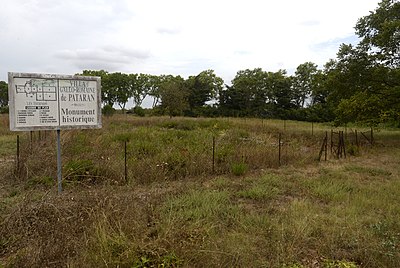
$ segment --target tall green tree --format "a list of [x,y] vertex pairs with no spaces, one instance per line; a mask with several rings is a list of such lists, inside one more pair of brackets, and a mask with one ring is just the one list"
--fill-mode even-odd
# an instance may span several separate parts
[[153,98],[153,101],[152,108],[154,108],[161,104],[161,85],[166,82],[170,82],[176,79],[177,78],[172,75],[158,75],[160,76],[151,75],[150,80],[151,89],[150,90],[148,94],[150,96]]
[[215,99],[223,87],[223,80],[215,74],[213,70],[205,70],[200,73],[196,76],[191,76],[185,81],[188,91],[189,89],[189,94],[188,99],[190,108],[192,109],[206,105],[206,102],[210,101],[213,99]]
[[157,76],[155,76],[147,74],[139,73],[141,74],[131,74],[130,77],[132,77],[132,81],[134,81],[134,85],[132,93],[133,93],[132,98],[133,96],[135,106],[141,106],[144,99],[153,91],[156,86],[157,88]]
[[370,55],[387,66],[396,68],[400,67],[400,2],[397,0],[384,0],[379,3],[378,7],[375,11],[370,13],[370,14],[359,19],[355,27],[357,35],[362,39],[360,43],[360,48],[370,53]]
[[232,81],[232,86],[228,86],[220,93],[220,110],[226,115],[252,116],[261,117],[285,117],[286,112],[285,111],[294,107],[292,102],[293,98],[291,87],[291,79],[287,75],[285,70],[280,70],[277,72],[265,72],[260,67],[252,70],[248,69],[239,71]]
[[325,104],[327,103],[327,99],[329,92],[326,87],[326,74],[321,70],[317,70],[313,78],[313,83],[311,92],[310,96],[311,100],[310,106],[313,106],[319,104]]
[[288,77],[285,70],[280,70],[276,72],[269,72],[267,82],[268,80],[268,85],[269,91],[272,93],[272,97],[270,99],[270,112],[273,116],[278,118],[287,119],[289,115],[291,109],[296,108],[296,107],[293,103],[292,78]]
[[347,99],[356,93],[363,90],[369,86],[370,76],[371,75],[370,70],[373,66],[373,62],[367,53],[359,50],[351,45],[342,44],[337,54],[337,60],[329,62],[329,63],[326,67],[326,72],[327,78],[325,86],[326,86],[330,93],[328,98],[331,106],[336,107],[338,106],[342,99]]
[[251,70],[249,69],[238,71],[232,82],[232,87],[227,87],[227,91],[222,93],[220,106],[236,110],[236,113],[245,116],[261,116],[265,115],[266,103],[271,99],[272,93],[267,84],[268,73],[264,72],[261,68],[256,68]]
[[359,19],[356,26],[356,32],[362,40],[355,48],[350,45],[342,45],[338,53],[338,59],[334,67],[329,72],[327,78],[327,85],[330,89],[329,101],[331,105],[336,106],[336,113],[338,122],[359,121],[375,124],[384,121],[400,121],[400,63],[399,59],[400,23],[400,1],[388,0],[383,0],[375,11],[366,16]]
[[305,107],[306,101],[310,98],[316,84],[316,76],[318,72],[317,65],[311,62],[306,62],[299,65],[296,70],[294,76],[292,80],[293,98],[295,105],[299,108]]
[[167,80],[166,78],[160,85],[161,107],[170,117],[183,115],[183,112],[189,108],[189,104],[188,99],[189,92],[185,85],[183,78],[179,76],[173,77],[169,76]]
[[126,105],[129,99],[132,95],[131,88],[131,86],[129,82],[129,76],[126,74],[118,72],[114,72],[116,73],[112,73],[108,74],[106,81],[106,87],[108,91],[109,96],[113,96],[112,100],[112,104],[117,103],[119,107],[123,110],[125,110]]

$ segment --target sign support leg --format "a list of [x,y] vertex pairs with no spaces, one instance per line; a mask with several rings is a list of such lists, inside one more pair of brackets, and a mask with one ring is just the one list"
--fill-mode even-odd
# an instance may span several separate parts
[[57,129],[57,175],[58,191],[59,195],[62,191],[62,171],[61,154],[61,150],[60,133],[60,129]]

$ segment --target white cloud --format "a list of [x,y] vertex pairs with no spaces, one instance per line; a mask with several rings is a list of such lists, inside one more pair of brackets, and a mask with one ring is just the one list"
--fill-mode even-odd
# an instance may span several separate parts
[[149,51],[143,50],[138,50],[127,48],[108,45],[101,48],[91,49],[60,50],[55,53],[55,57],[68,62],[80,69],[103,69],[109,71],[120,71],[120,69],[128,69],[130,65],[137,63],[141,61],[150,57]]
[[45,0],[3,0],[0,12],[0,32],[2,39],[0,46],[0,80],[5,80],[7,71],[74,73],[80,72],[84,69],[106,69],[110,71],[175,74],[186,76],[196,74],[205,69],[213,69],[228,83],[240,69],[261,67],[269,71],[284,69],[292,70],[305,61],[313,61],[320,66],[331,58],[335,57],[340,41],[354,40],[354,27],[357,19],[368,14],[377,7],[378,0],[328,0],[324,1],[310,0],[284,0],[280,1],[248,0],[191,1],[177,0],[164,1],[160,0],[139,1],[75,0],[65,1]]

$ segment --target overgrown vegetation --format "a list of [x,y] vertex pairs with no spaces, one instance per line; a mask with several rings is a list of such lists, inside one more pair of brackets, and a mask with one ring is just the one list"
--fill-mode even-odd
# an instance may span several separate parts
[[[194,119],[159,117],[136,117],[129,115],[105,116],[102,130],[62,131],[64,192],[58,196],[56,185],[55,136],[52,132],[33,133],[31,146],[29,133],[9,133],[6,117],[1,117],[0,146],[0,264],[6,267],[105,267],[373,267],[397,267],[400,262],[400,214],[399,131],[394,129],[380,129],[374,133],[375,141],[372,147],[367,140],[361,140],[358,153],[339,160],[329,153],[328,162],[316,162],[325,131],[332,128],[327,125],[303,123],[290,121],[251,119]],[[15,170],[15,135],[20,134],[21,146],[20,171]],[[278,132],[283,132],[281,167],[278,161]],[[124,177],[124,142],[127,146],[128,182]],[[212,172],[212,142],[215,136],[215,172]],[[351,134],[354,127],[347,127],[347,142],[354,144]]]

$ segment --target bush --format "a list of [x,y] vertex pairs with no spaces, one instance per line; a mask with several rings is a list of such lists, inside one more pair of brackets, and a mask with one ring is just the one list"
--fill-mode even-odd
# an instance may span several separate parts
[[105,105],[102,109],[102,111],[103,115],[110,116],[114,114],[115,113],[115,109],[110,105],[109,104]]
[[139,115],[137,116],[144,117],[145,115],[145,111],[142,107],[138,106],[135,106],[133,109],[134,114]]
[[4,107],[0,107],[0,114],[8,114],[9,112],[9,106],[2,106]]

